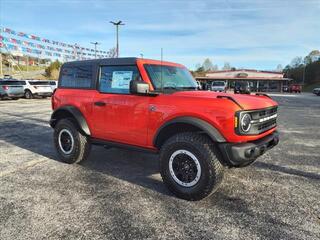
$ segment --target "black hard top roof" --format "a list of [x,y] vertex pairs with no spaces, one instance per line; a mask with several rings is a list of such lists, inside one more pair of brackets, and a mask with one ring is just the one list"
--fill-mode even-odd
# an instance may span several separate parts
[[103,59],[85,60],[77,61],[67,62],[62,65],[66,66],[83,65],[89,64],[96,65],[135,65],[137,60],[137,58],[133,57],[129,57],[127,58],[107,58]]

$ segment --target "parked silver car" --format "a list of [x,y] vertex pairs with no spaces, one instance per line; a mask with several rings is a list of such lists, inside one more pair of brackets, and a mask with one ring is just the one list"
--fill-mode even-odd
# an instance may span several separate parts
[[211,91],[220,92],[226,92],[227,88],[226,82],[224,81],[213,81],[211,85]]
[[318,88],[314,88],[313,91],[314,94],[320,96],[320,87]]
[[15,80],[0,80],[0,100],[7,98],[16,99],[17,99],[24,96],[24,89],[22,85],[21,81]]

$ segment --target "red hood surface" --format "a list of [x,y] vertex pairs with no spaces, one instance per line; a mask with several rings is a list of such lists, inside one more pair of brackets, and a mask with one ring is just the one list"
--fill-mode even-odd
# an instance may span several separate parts
[[181,91],[183,92],[178,92],[172,93],[176,96],[187,97],[201,98],[212,99],[216,99],[217,101],[217,96],[229,96],[231,97],[243,107],[243,109],[248,110],[259,109],[266,108],[279,105],[274,101],[270,98],[265,96],[250,95],[244,94],[237,94],[221,93],[206,91]]

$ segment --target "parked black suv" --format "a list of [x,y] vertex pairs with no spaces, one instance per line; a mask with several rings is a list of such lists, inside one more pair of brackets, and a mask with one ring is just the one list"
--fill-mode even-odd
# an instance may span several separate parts
[[246,94],[250,94],[251,91],[249,82],[245,81],[240,81],[235,83],[234,91],[235,95],[237,93]]

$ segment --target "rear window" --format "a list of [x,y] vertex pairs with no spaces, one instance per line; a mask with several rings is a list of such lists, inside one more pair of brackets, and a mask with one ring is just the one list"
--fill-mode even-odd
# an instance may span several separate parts
[[21,81],[12,81],[8,80],[10,81],[0,81],[0,85],[12,85],[10,86],[15,85],[23,85],[23,82]]
[[63,67],[61,71],[61,75],[60,79],[59,86],[63,88],[92,88],[93,86],[93,65],[78,65],[76,66],[71,66]]
[[35,82],[29,82],[30,85],[50,85],[48,81],[37,81]]

